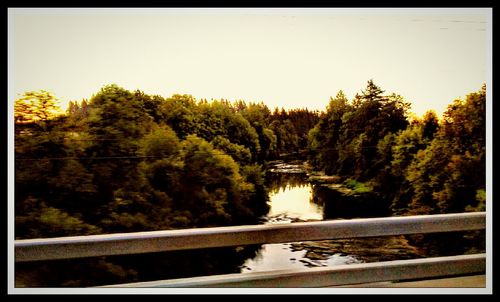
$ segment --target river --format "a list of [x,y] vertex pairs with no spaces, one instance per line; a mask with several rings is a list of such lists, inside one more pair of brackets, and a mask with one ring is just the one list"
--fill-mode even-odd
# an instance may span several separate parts
[[[279,244],[264,244],[251,256],[246,259],[240,267],[240,273],[275,270],[332,266],[347,264],[412,259],[433,256],[440,256],[466,254],[470,251],[484,251],[483,233],[475,233],[454,232],[443,234],[432,234],[424,236],[420,234],[361,238],[336,239],[285,243]],[[262,220],[264,224],[290,223],[305,221],[316,221],[338,219],[365,218],[391,216],[380,200],[369,198],[370,203],[363,203],[358,200],[342,200],[333,192],[325,186],[310,183],[302,162],[276,162],[268,168],[266,177],[269,194],[269,211]]]
[[[298,221],[320,221],[324,219],[324,206],[313,197],[313,189],[312,184],[308,182],[306,173],[301,163],[290,163],[278,162],[268,170],[267,179],[267,185],[269,189],[269,211],[264,218],[264,224],[291,223]],[[241,273],[309,267],[326,266],[330,266],[363,262],[352,255],[347,255],[343,253],[333,253],[321,259],[314,259],[307,257],[307,249],[303,249],[297,250],[296,243],[284,243],[280,244],[264,244],[254,257],[247,259],[241,267]]]

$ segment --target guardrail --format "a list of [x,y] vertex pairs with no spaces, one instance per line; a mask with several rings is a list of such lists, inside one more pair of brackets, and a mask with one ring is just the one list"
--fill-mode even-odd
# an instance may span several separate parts
[[[486,229],[486,212],[481,212],[465,213],[391,217],[277,224],[221,227],[100,235],[37,239],[15,240],[15,261],[19,262],[144,253],[203,248],[318,240],[445,232],[476,230]],[[486,267],[486,255],[482,254],[468,255],[345,265],[335,267],[253,273],[221,275],[116,285],[110,286],[137,287],[306,287],[310,286],[319,287],[383,281],[485,273]]]

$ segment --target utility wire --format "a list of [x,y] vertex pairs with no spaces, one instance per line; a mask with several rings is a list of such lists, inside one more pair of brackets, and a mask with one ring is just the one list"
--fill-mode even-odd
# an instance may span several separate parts
[[[56,160],[104,160],[119,159],[117,160],[124,159],[141,159],[156,158],[160,158],[164,159],[169,157],[165,156],[107,156],[85,157],[76,157],[49,157],[43,158],[39,157],[29,158],[15,158],[15,160],[24,161],[33,161]],[[210,153],[211,155],[222,156],[230,156],[231,154],[215,151],[217,150],[207,151],[209,152],[197,151],[193,152],[196,154],[205,154]]]
[[116,159],[134,159],[155,158],[164,158],[166,157],[154,156],[112,156],[108,157],[58,157],[36,158],[17,158],[14,160],[27,161],[33,161],[54,160],[86,160],[84,159],[91,160],[95,160]]

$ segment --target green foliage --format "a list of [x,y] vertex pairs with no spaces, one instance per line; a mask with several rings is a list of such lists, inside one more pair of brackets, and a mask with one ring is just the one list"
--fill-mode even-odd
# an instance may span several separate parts
[[256,161],[261,149],[259,141],[259,136],[256,130],[249,121],[245,119],[241,113],[235,112],[227,103],[220,101],[213,101],[210,103],[201,103],[199,106],[200,114],[199,123],[200,131],[191,132],[209,141],[213,140],[218,135],[230,140],[233,144],[241,145],[249,149],[252,155],[252,161]]
[[[485,88],[451,104],[440,122],[432,111],[411,123],[406,120],[407,103],[397,94],[387,95],[370,79],[365,89],[350,102],[340,90],[322,114],[305,109],[287,110],[275,108],[273,113],[262,103],[229,102],[225,100],[197,100],[189,95],[174,95],[169,98],[147,95],[139,91],[131,92],[115,85],[106,86],[88,101],[71,102],[66,115],[61,117],[51,114],[55,109],[55,98],[48,92],[30,92],[17,102],[16,113],[16,237],[46,236],[75,229],[75,233],[145,230],[252,222],[251,218],[265,211],[267,195],[259,162],[308,147],[310,162],[314,168],[349,179],[346,185],[360,192],[375,190],[392,203],[393,212],[434,213],[485,209],[485,179],[477,176],[485,174]],[[32,230],[37,223],[45,225],[36,232]],[[57,227],[58,219],[63,225]]]
[[[57,235],[63,235],[70,234],[75,231],[82,233],[95,233],[98,229],[97,227],[88,225],[79,219],[80,218],[73,217],[61,210],[51,207],[41,208],[40,214],[37,218],[42,228],[48,228],[52,234]],[[81,231],[84,229],[89,229],[84,232]]]
[[27,208],[26,207],[22,213],[17,213],[15,221],[16,231],[16,238],[29,237],[53,237],[68,236],[82,234],[96,234],[101,232],[99,227],[84,222],[79,215],[71,215],[65,211],[60,209],[48,206],[44,202],[31,197],[30,197],[25,201],[25,205],[31,205],[31,207]]
[[216,136],[210,143],[216,148],[231,156],[233,159],[241,165],[246,165],[251,163],[252,155],[249,149],[244,146],[232,143],[230,140],[222,136]]
[[173,156],[177,156],[179,151],[180,145],[180,141],[175,132],[168,126],[162,126],[152,130],[150,133],[143,136],[139,143],[140,149],[139,147],[138,154],[143,156],[157,158],[167,158]]
[[369,179],[374,177],[384,166],[378,156],[377,150],[378,142],[390,133],[395,133],[407,126],[406,113],[409,106],[400,96],[394,94],[387,96],[383,95],[383,91],[370,80],[365,90],[350,103],[348,101],[343,92],[339,91],[335,99],[331,99],[326,112],[309,135],[309,145],[311,149],[310,157],[312,165],[328,174],[340,174],[362,179]]
[[[263,127],[254,128],[250,122],[227,101],[197,101],[190,95],[176,95],[166,99],[159,96],[150,96],[139,91],[131,92],[116,85],[107,85],[88,101],[71,102],[65,116],[59,119],[46,120],[43,128],[27,127],[27,113],[16,118],[16,127],[23,130],[16,133],[16,234],[19,238],[46,237],[62,234],[88,234],[98,232],[122,232],[216,225],[253,223],[266,205],[266,191],[261,175],[261,167],[255,164],[257,160],[264,160],[276,149],[276,137],[270,129]],[[259,111],[268,107],[252,106],[245,112],[265,123],[271,117],[268,109],[261,118]],[[50,102],[44,102],[49,112]]]
[[172,128],[181,139],[184,139],[187,135],[197,133],[200,126],[199,121],[196,115],[196,100],[190,95],[180,95],[176,94],[166,100],[161,104],[160,109],[163,115],[163,121]]
[[[408,104],[397,94],[384,95],[384,91],[370,80],[366,88],[349,103],[341,91],[330,102],[325,113],[321,115],[319,122],[308,133],[308,144],[310,151],[309,161],[314,168],[331,175],[338,175],[351,180],[370,182],[383,199],[390,201],[392,212],[399,214],[418,214],[460,212],[465,210],[484,209],[484,204],[479,193],[485,187],[485,101],[486,89],[484,85],[479,92],[469,94],[465,100],[456,100],[447,109],[441,123],[433,111],[427,112],[422,119],[416,119],[410,123],[407,119]],[[347,184],[355,188],[355,182]]]
[[364,193],[368,193],[373,191],[373,188],[371,187],[365,183],[359,182],[353,179],[346,179],[343,183],[349,188],[353,190],[355,194],[356,193],[360,193],[358,194]]
[[253,192],[254,188],[252,184],[246,182],[239,172],[239,167],[235,161],[228,155],[219,150],[213,148],[211,144],[199,137],[190,134],[183,143],[183,156],[184,160],[183,179],[190,186],[182,190],[183,208],[191,210],[195,215],[196,225],[216,225],[227,224],[227,221],[232,221],[234,215],[244,215],[252,213],[245,205],[247,200]]
[[457,100],[450,105],[444,115],[443,124],[436,129],[432,136],[424,135],[431,125],[435,124],[434,118],[426,116],[421,130],[423,141],[433,138],[426,148],[418,151],[415,157],[408,166],[408,170],[404,174],[405,178],[409,183],[414,194],[413,200],[408,204],[412,212],[421,212],[424,207],[426,212],[437,213],[462,212],[466,210],[485,208],[481,205],[481,200],[477,198],[477,192],[485,189],[485,113],[486,89],[484,85],[479,92],[469,94],[465,101]]
[[476,197],[475,199],[477,203],[474,207],[474,205],[467,205],[465,209],[466,212],[485,211],[486,211],[486,191],[483,189],[478,189],[476,192]]
[[89,127],[88,132],[92,135],[95,140],[95,153],[101,155],[109,155],[130,154],[130,151],[136,148],[136,140],[143,136],[152,126],[152,118],[145,112],[143,104],[135,98],[134,94],[126,90],[115,85],[104,86],[101,91],[90,100]]
[[343,125],[343,118],[348,116],[352,109],[347,99],[342,91],[339,91],[335,99],[331,98],[325,114],[320,119],[314,128],[308,133],[308,140],[310,151],[310,158],[311,162],[316,169],[324,170],[327,174],[335,174],[340,170],[340,166],[343,161],[339,159],[344,149],[340,145],[341,128]]
[[271,118],[272,120],[270,109],[263,103],[249,103],[248,105],[243,102],[240,102],[240,106],[237,111],[242,114],[243,117],[247,120],[253,125],[259,124],[260,125],[265,126],[269,125]]
[[271,121],[268,127],[273,132],[276,137],[276,148],[273,156],[273,152],[269,153],[271,158],[275,158],[280,155],[284,155],[292,153],[296,151],[304,150],[308,148],[309,131],[313,128],[319,120],[319,113],[316,111],[310,111],[306,109],[295,109],[287,111],[283,109],[280,111],[276,107],[271,117]]

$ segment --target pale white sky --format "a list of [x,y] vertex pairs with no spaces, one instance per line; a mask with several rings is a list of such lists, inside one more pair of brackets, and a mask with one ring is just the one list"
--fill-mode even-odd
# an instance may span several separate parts
[[63,105],[71,100],[88,99],[105,85],[114,83],[129,90],[139,89],[149,94],[157,94],[168,97],[175,93],[191,94],[197,98],[262,101],[270,107],[325,109],[331,97],[342,89],[349,99],[366,87],[369,78],[388,93],[398,93],[412,104],[412,111],[421,116],[427,109],[435,109],[438,115],[455,99],[480,89],[482,83],[491,83],[491,9],[279,9],[121,9],[9,9],[9,97],[11,102],[26,91],[43,89],[53,92]]

